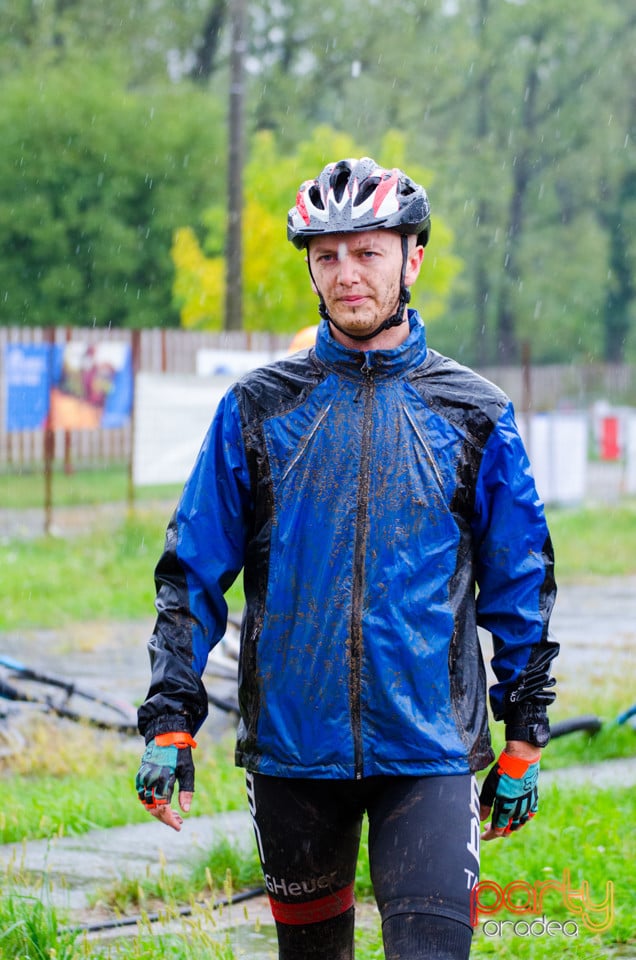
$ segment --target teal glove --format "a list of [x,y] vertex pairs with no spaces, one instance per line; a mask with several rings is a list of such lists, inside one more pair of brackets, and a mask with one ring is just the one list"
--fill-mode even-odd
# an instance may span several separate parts
[[194,792],[195,772],[191,749],[197,745],[190,735],[184,732],[173,732],[159,735],[148,742],[141,760],[141,764],[136,777],[136,788],[139,799],[147,810],[152,811],[158,807],[170,804],[175,784],[178,780],[180,791]]
[[509,755],[504,751],[487,776],[482,788],[480,799],[482,810],[482,820],[488,816],[488,812],[492,807],[491,828],[503,830],[503,836],[517,830],[536,814],[538,807],[538,795],[539,757],[533,762]]

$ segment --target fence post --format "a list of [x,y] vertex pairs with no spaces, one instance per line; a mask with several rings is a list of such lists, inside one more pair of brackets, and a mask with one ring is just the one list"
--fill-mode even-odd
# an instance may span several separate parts
[[134,511],[135,494],[133,470],[134,464],[135,432],[135,404],[136,378],[140,364],[141,331],[138,329],[133,329],[131,339],[132,392],[130,418],[130,443],[128,469],[127,507],[129,512]]
[[[48,536],[51,530],[52,522],[52,482],[53,464],[55,449],[55,436],[53,428],[50,401],[44,429],[44,533]],[[48,383],[49,397],[53,380],[54,358],[55,332],[54,327],[47,327],[45,331],[44,340],[48,347],[47,365],[48,369]]]

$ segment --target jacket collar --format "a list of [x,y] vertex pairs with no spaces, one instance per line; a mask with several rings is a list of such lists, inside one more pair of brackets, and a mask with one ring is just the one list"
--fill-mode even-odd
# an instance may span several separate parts
[[316,354],[319,360],[339,374],[350,379],[363,379],[371,374],[376,378],[403,376],[423,363],[427,354],[426,337],[424,325],[416,310],[408,309],[408,320],[410,332],[406,340],[396,348],[384,350],[360,350],[347,348],[334,339],[325,320],[320,323],[316,341]]

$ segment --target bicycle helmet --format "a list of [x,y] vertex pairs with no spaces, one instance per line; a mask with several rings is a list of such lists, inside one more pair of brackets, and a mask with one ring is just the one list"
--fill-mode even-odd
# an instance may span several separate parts
[[417,236],[418,245],[426,246],[430,235],[430,205],[424,188],[416,183],[398,168],[384,169],[369,157],[358,159],[346,159],[327,165],[316,179],[304,181],[298,191],[295,205],[288,213],[287,238],[299,249],[307,248],[311,238],[320,235],[384,229],[400,233],[402,243],[402,267],[399,299],[395,312],[368,334],[355,335],[342,329],[330,315],[312,273],[309,255],[307,261],[311,278],[318,293],[320,316],[353,339],[362,341],[372,339],[382,330],[401,324],[405,319],[405,309],[410,300],[410,291],[405,285],[409,235]]
[[415,234],[423,247],[427,244],[430,233],[430,205],[424,188],[416,183],[398,168],[384,169],[369,157],[358,159],[346,159],[327,165],[316,179],[303,182],[298,191],[295,205],[288,213],[287,238],[299,249],[306,247],[310,239],[317,235],[379,229],[392,230],[404,235]]

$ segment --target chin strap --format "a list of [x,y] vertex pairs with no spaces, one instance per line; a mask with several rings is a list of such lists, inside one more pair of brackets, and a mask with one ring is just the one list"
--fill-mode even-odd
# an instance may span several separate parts
[[392,315],[387,318],[375,329],[369,333],[360,335],[353,334],[345,330],[330,316],[324,300],[316,284],[311,268],[309,250],[307,250],[307,260],[310,276],[319,296],[319,303],[318,308],[321,318],[332,324],[338,331],[351,339],[359,341],[366,341],[372,339],[382,331],[401,324],[405,319],[405,309],[411,298],[410,290],[404,285],[408,255],[408,237],[402,233],[401,237],[402,253],[402,265],[400,287],[400,294],[396,310]]

